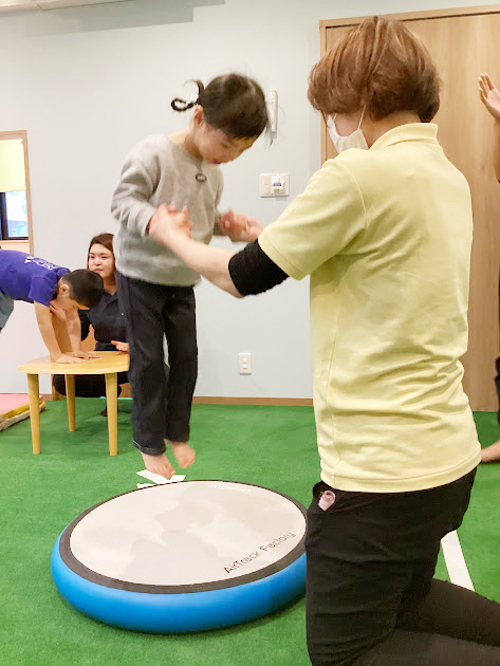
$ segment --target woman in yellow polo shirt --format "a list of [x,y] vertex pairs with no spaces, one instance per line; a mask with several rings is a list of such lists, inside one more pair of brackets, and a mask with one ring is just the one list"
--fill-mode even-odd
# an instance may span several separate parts
[[459,360],[467,346],[467,317],[472,221],[470,194],[465,177],[447,160],[437,140],[437,127],[430,122],[439,108],[439,78],[425,45],[402,23],[373,17],[358,25],[315,65],[310,75],[309,101],[324,116],[339,154],[314,174],[304,192],[265,231],[248,219],[249,231],[259,238],[239,253],[208,247],[190,240],[188,212],[165,207],[150,232],[155,241],[165,244],[195,270],[235,296],[259,293],[288,278],[311,276],[311,322],[314,371],[314,402],[322,480],[315,486],[308,514],[306,615],[309,655],[314,666],[500,665],[500,605],[470,591],[433,578],[441,538],[462,523],[481,452],[471,411],[462,387],[463,370]]

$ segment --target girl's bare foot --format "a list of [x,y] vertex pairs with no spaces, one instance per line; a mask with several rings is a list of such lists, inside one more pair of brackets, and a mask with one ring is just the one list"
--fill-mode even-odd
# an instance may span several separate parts
[[171,442],[172,448],[177,461],[181,468],[187,468],[195,462],[196,454],[195,450],[186,442]]
[[485,448],[481,452],[481,462],[500,462],[500,440]]
[[169,478],[176,473],[165,454],[162,454],[157,456],[146,454],[141,452],[146,469],[151,472],[167,478]]

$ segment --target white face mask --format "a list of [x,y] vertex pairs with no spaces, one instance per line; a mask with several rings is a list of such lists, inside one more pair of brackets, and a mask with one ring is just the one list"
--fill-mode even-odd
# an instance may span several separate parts
[[368,150],[369,148],[365,137],[361,129],[361,125],[364,115],[364,109],[359,122],[358,128],[349,135],[346,136],[342,136],[338,134],[335,123],[336,113],[333,118],[329,116],[327,124],[328,130],[333,143],[338,153],[350,148],[355,148]]

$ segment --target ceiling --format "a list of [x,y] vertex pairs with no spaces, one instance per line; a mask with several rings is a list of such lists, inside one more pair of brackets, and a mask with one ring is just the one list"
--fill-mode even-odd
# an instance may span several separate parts
[[69,7],[89,5],[100,4],[111,2],[121,2],[125,0],[35,0],[0,0],[0,12],[12,12],[24,10],[46,10],[64,7]]

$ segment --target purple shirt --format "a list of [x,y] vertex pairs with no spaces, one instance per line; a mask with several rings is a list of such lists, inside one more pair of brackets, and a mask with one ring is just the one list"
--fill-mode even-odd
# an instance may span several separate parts
[[0,250],[0,290],[15,300],[21,300],[29,302],[37,302],[49,307],[50,301],[55,298],[58,283],[61,277],[69,272],[68,268],[62,267],[40,258],[18,251]]

